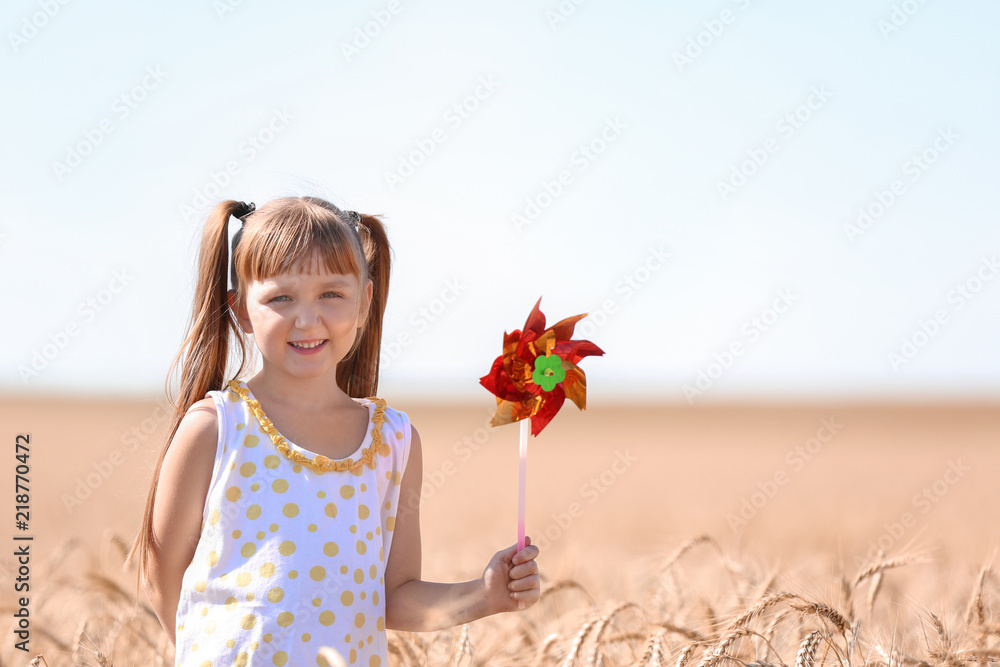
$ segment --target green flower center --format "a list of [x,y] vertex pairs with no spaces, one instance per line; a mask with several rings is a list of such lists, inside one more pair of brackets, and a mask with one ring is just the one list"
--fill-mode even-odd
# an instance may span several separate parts
[[532,374],[532,381],[547,392],[551,391],[566,378],[566,373],[562,366],[562,359],[557,355],[546,354],[548,355],[536,357],[534,368]]

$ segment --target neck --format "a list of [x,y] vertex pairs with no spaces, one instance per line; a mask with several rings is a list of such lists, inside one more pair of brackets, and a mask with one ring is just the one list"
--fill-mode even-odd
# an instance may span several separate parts
[[298,377],[276,371],[265,362],[262,370],[246,382],[255,397],[272,405],[281,406],[292,405],[299,409],[312,410],[321,410],[354,405],[354,401],[337,385],[335,372],[313,377]]

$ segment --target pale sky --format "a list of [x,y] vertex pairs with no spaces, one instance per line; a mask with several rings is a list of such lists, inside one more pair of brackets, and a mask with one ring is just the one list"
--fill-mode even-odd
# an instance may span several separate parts
[[605,357],[584,359],[591,400],[644,398],[665,401],[850,397],[1000,398],[1000,229],[996,213],[1000,103],[1000,5],[986,1],[797,3],[787,0],[666,3],[640,2],[302,2],[50,3],[16,0],[0,8],[4,135],[0,269],[9,285],[0,391],[158,395],[190,313],[198,235],[207,210],[222,198],[262,202],[285,194],[319,194],[344,208],[383,214],[396,255],[383,340],[382,394],[491,400],[478,381],[499,353],[503,331],[520,327],[538,296],[550,321],[589,311],[579,333],[605,348]]

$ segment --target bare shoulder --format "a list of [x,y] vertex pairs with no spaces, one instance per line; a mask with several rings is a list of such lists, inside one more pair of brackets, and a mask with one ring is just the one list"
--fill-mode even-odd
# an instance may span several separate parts
[[168,447],[161,476],[161,482],[178,483],[183,480],[185,485],[191,485],[199,491],[207,491],[216,455],[219,425],[214,402],[211,398],[204,398],[192,404],[182,419],[175,434]]
[[218,418],[214,402],[211,398],[204,398],[191,405],[184,416],[170,445],[171,449],[178,448],[176,454],[183,456],[192,456],[214,460],[215,454],[215,445],[218,440]]

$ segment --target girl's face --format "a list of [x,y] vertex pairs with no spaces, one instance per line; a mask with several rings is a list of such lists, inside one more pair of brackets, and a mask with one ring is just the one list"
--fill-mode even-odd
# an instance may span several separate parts
[[318,256],[314,251],[310,263],[267,279],[249,283],[246,310],[239,319],[245,331],[252,333],[265,361],[296,377],[314,377],[336,371],[336,366],[346,355],[354,343],[358,329],[365,322],[372,295],[372,282],[361,285],[357,276],[329,273]]

